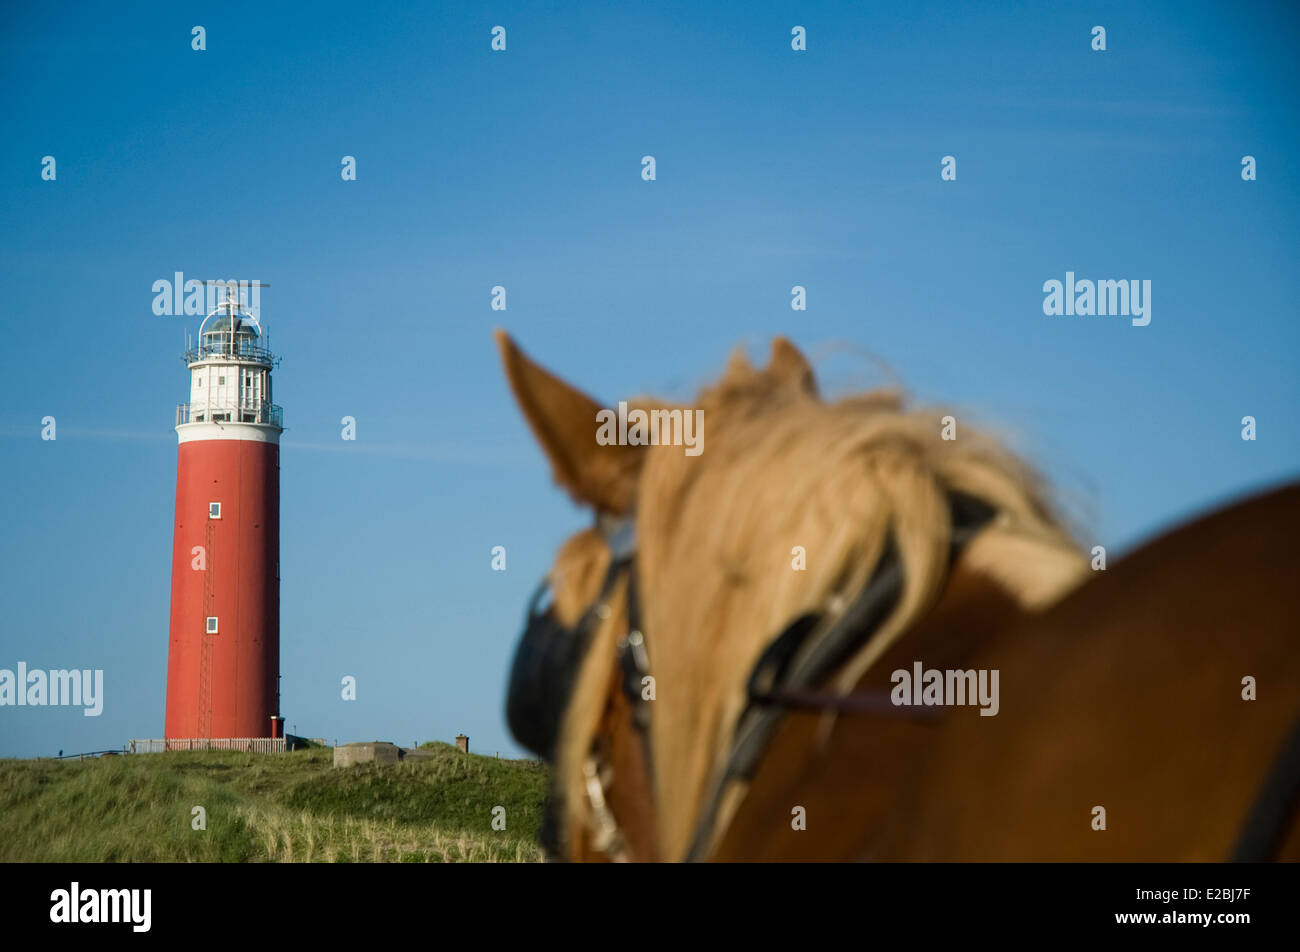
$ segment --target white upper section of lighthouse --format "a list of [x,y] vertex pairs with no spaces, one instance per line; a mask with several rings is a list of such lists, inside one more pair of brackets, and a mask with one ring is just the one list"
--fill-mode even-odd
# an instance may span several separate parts
[[276,443],[283,428],[282,410],[272,402],[272,369],[278,360],[264,344],[261,326],[241,305],[237,290],[226,284],[226,298],[204,320],[199,330],[197,346],[187,350],[184,358],[191,372],[190,402],[178,406],[176,426],[180,442],[211,439],[238,439]]

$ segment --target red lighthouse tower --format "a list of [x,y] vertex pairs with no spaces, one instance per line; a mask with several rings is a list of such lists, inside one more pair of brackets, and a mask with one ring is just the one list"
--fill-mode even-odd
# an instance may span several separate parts
[[244,309],[237,289],[229,282],[204,282],[225,285],[225,299],[202,321],[197,344],[183,355],[191,374],[190,401],[177,407],[178,459],[173,552],[165,738],[251,738],[280,736],[279,687],[279,438],[282,431],[282,409],[272,403],[271,374],[278,361],[265,344],[259,321]]

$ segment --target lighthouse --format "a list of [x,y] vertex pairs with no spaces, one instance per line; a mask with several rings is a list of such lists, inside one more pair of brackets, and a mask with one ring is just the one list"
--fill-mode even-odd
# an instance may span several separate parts
[[190,374],[189,401],[177,407],[178,448],[165,725],[165,739],[281,737],[279,701],[279,440],[283,427],[281,408],[272,403],[272,371],[278,362],[264,338],[259,320],[246,310],[234,282],[203,282],[224,288],[224,298],[202,321],[195,344],[183,355]]

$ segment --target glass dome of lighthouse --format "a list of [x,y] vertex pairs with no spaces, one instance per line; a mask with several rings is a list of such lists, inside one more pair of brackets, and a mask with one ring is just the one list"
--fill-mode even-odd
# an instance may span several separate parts
[[270,358],[270,354],[262,342],[262,332],[257,322],[245,315],[215,312],[202,323],[199,333],[198,357],[229,357],[263,360]]

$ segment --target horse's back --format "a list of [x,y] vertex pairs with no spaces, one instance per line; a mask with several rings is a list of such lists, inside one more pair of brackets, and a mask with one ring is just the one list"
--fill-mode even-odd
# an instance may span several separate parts
[[974,667],[1000,671],[1000,710],[996,716],[979,716],[973,709],[950,712],[929,748],[914,797],[892,832],[890,854],[913,859],[1218,860],[1227,858],[1300,713],[1300,486],[1291,485],[1228,507],[1164,535],[1095,577],[1052,609],[992,641],[974,658]]

